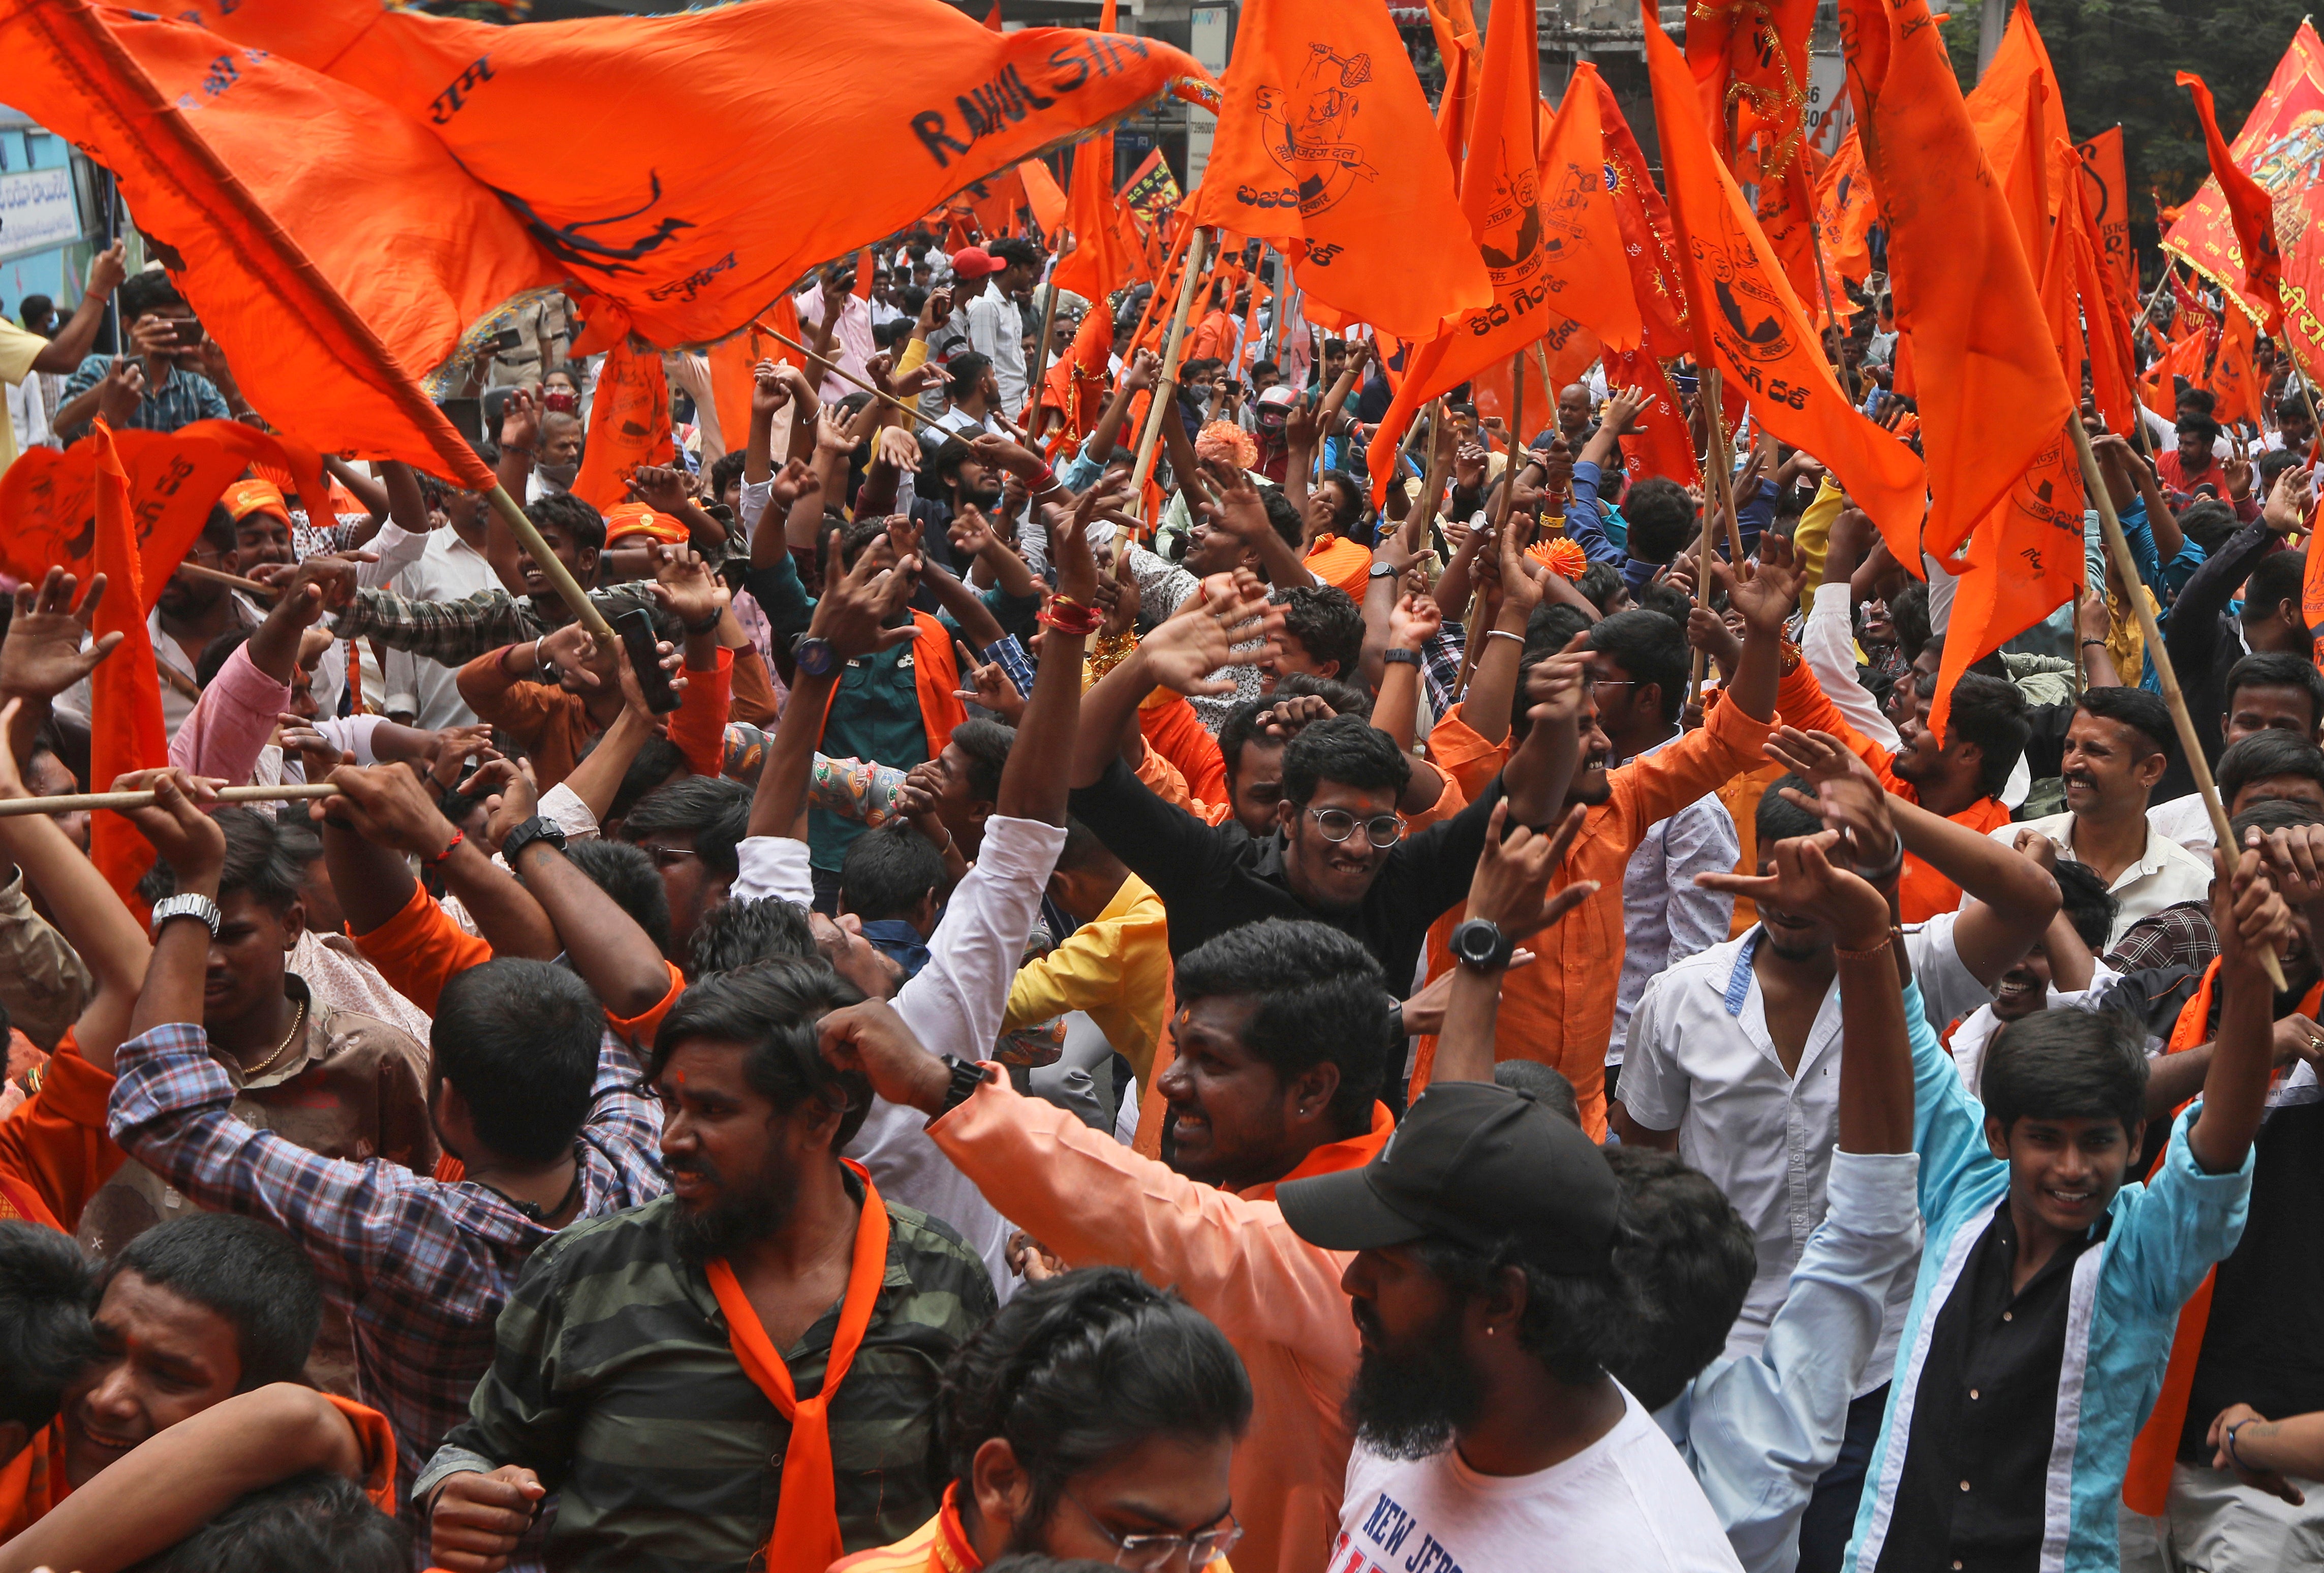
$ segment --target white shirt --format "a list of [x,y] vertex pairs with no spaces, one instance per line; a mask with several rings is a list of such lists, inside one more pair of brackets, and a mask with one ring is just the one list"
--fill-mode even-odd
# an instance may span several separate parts
[[[449,527],[418,532],[405,531],[391,518],[372,541],[387,587],[414,601],[451,603],[499,585],[484,553],[469,544]],[[405,650],[387,649],[383,661],[384,710],[411,709],[414,726],[429,730],[473,724],[478,719],[459,694],[456,684],[457,668]]]
[[[2208,859],[2195,855],[2167,834],[2158,832],[2150,818],[2145,848],[2139,859],[2124,869],[2108,888],[2118,902],[2116,916],[2107,937],[2107,948],[2111,949],[2135,922],[2183,901],[2208,901],[2213,869]],[[2013,846],[2017,831],[2032,828],[2050,839],[2062,859],[2080,862],[2072,847],[2073,815],[2070,812],[1996,828],[1987,836],[2006,847]]]
[[[1619,1095],[1628,1113],[1649,1129],[1678,1131],[1678,1155],[1720,1186],[1756,1236],[1758,1272],[1725,1347],[1727,1356],[1742,1359],[1757,1352],[1810,1237],[1826,1217],[1828,1171],[1838,1135],[1837,1104],[1840,1055],[1840,997],[1836,980],[1821,1002],[1794,1073],[1786,1076],[1766,1022],[1764,996],[1751,963],[1765,928],[1756,926],[1746,935],[1678,963],[1651,982],[1633,1014]],[[1930,1022],[1940,1026],[1990,1001],[1990,991],[1961,963],[1953,937],[1959,913],[1945,913],[1905,929],[1904,943]],[[1913,1274],[1904,1273],[1892,1291],[1881,1338],[1858,1391],[1869,1391],[1886,1380],[1913,1289]]]
[[957,406],[952,406],[933,419],[931,423],[947,432],[960,436],[965,440],[973,440],[976,436],[988,433],[1006,438],[1011,435],[991,416],[980,417],[970,414]]
[[[1696,954],[1726,939],[1732,930],[1734,898],[1694,884],[1696,873],[1731,873],[1739,859],[1739,840],[1731,815],[1716,793],[1708,794],[1650,827],[1626,865],[1622,908],[1627,939],[1606,1064],[1621,1064],[1628,1019],[1649,980],[1674,960]],[[1666,745],[1674,738],[1632,757],[1643,757]]]
[[[982,1061],[991,1058],[1027,938],[1037,920],[1044,889],[1065,842],[1065,827],[996,815],[988,818],[977,860],[954,889],[929,944],[930,959],[891,1002],[899,1014],[928,1052]],[[923,1112],[875,1099],[871,1114],[845,1153],[862,1163],[884,1195],[947,1222],[982,1259],[1004,1301],[1016,1285],[1004,1256],[1011,1227],[927,1135]],[[786,837],[748,837],[738,847],[739,873],[729,892],[735,901],[775,896],[809,906],[813,894],[807,844]]]
[[2147,816],[2151,830],[2185,848],[2209,867],[2216,844],[2216,833],[2200,793],[2191,793],[2149,808]]
[[1462,1461],[1457,1445],[1419,1461],[1387,1458],[1358,1441],[1349,1459],[1338,1537],[1324,1566],[1333,1573],[1530,1573],[1534,1569],[1609,1570],[1624,1573],[1711,1573],[1741,1567],[1701,1488],[1669,1440],[1626,1391],[1623,1416],[1607,1434],[1572,1457],[1532,1475],[1508,1477],[1481,1476]]
[[[1989,1003],[1961,1021],[1947,1044],[1955,1068],[1971,1096],[1981,1097],[1982,1060],[2002,1024]],[[2091,982],[2085,990],[2061,992],[2052,984],[2047,987],[2044,1009],[2097,1011],[2105,990],[2122,976],[2102,960],[2094,960]]]
[[1028,393],[1028,374],[1023,353],[1024,321],[1017,303],[991,285],[961,310],[972,347],[992,361],[1000,383],[1001,410],[1012,412],[1021,410]]

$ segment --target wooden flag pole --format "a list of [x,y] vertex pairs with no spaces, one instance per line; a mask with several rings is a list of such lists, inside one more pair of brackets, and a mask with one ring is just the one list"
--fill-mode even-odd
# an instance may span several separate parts
[[251,594],[272,597],[277,593],[275,588],[251,578],[189,562],[180,562],[176,570],[194,579],[221,584]]
[[[1036,354],[1028,385],[1028,402],[1022,424],[1030,442],[1038,446],[1042,436],[1039,430],[1042,382],[1047,371],[1059,290],[1055,279],[1056,266],[1052,265]],[[1061,264],[1071,247],[1071,231],[1061,228],[1057,264]],[[1102,297],[1089,309],[1103,310]]]
[[954,435],[924,418],[914,406],[845,370],[828,356],[821,355],[754,318],[752,326],[807,357],[828,372],[892,407],[941,440]]
[[[1703,367],[1699,383],[1708,440],[1704,469],[1711,490],[1699,538],[1695,600],[1707,610],[1710,606],[1712,510],[1723,515],[1730,547],[1730,563],[1739,570],[1742,556],[1738,528],[1733,514],[1731,451],[1727,451],[1721,408],[1721,382],[1717,366]],[[1692,704],[1707,672],[1707,653],[1699,646],[1694,652],[1690,671],[1687,702]]]
[[[148,790],[93,792],[0,800],[0,818],[46,815],[99,810],[124,810],[150,806],[156,801],[156,792]],[[217,801],[227,803],[268,802],[322,799],[343,795],[339,787],[329,782],[225,787],[217,792]]]
[[493,507],[583,626],[603,644],[610,646],[615,639],[611,625],[568,570],[549,548],[535,526],[503,486],[496,483],[486,495]]
[[[1132,514],[1143,505],[1144,489],[1151,472],[1166,412],[1175,419],[1176,394],[1185,337],[1198,275],[1201,272],[1210,236],[1208,228],[1197,227],[1189,244],[1164,353],[1160,377],[1154,388],[1130,481]],[[1156,521],[1148,521],[1149,535]]]
[[[2098,512],[2107,549],[2138,622],[2178,737],[2215,834],[2217,845],[2232,858],[2238,855],[2230,823],[2197,734],[2153,612],[2145,596],[2136,593],[2143,581],[2078,411],[2070,412],[2065,426],[2075,446],[2088,494]],[[2261,958],[2271,980],[2279,994],[2288,985],[2273,951],[2263,951]]]
[[[1515,486],[1521,467],[1520,455],[1526,451],[1518,434],[1522,431],[1524,351],[1514,352],[1510,361],[1513,386],[1508,449],[1492,527],[1497,554],[1507,531],[1510,528]],[[1473,590],[1467,625],[1471,632],[1465,640],[1455,692],[1463,692],[1487,634],[1475,626],[1481,611],[1482,590]]]

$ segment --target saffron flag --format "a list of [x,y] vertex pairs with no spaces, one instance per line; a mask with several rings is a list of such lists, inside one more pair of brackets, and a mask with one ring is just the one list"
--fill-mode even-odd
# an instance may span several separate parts
[[[2027,5],[2012,6],[2004,36],[1988,67],[1965,99],[1968,116],[1997,185],[2006,191],[2015,180],[2041,179],[2053,140],[2070,137],[2056,75]],[[2047,245],[2029,254],[2029,267],[2039,268]],[[2020,163],[2029,159],[2033,168],[2021,171]],[[2054,192],[2049,208],[2055,209]]]
[[1448,318],[1492,305],[1494,291],[1455,194],[1452,170],[1431,125],[1426,101],[1386,7],[1333,0],[1251,0],[1241,14],[1210,162],[1193,202],[1196,222],[1268,241],[1285,254],[1317,320],[1361,320],[1398,338],[1427,339]]
[[556,273],[491,193],[470,180],[429,136],[336,82],[260,50],[228,48],[198,26],[95,10],[82,0],[0,0],[0,68],[12,105],[83,148],[113,171],[147,241],[232,360],[238,382],[255,407],[307,448],[406,461],[477,490],[492,486],[491,473],[411,378],[446,356],[467,323],[523,289],[553,282]]
[[1797,292],[1813,310],[1821,289],[1814,273],[1814,190],[1806,157],[1805,114],[1809,84],[1807,56],[1817,0],[1703,0],[1686,8],[1685,53],[1702,97],[1704,121],[1738,181],[1757,187],[1757,217]]
[[1107,383],[1112,336],[1111,319],[1101,305],[1085,312],[1068,351],[1053,363],[1045,375],[1040,408],[1057,411],[1061,419],[1060,441],[1069,439],[1076,447],[1094,430],[1107,398]]
[[[1462,175],[1462,202],[1496,291],[1491,306],[1467,316],[1417,349],[1372,442],[1370,465],[1376,504],[1384,500],[1394,453],[1406,427],[1425,401],[1499,367],[1506,383],[1509,358],[1538,342],[1555,364],[1581,358],[1566,370],[1553,364],[1542,394],[1554,401],[1559,378],[1575,375],[1604,348],[1637,348],[1643,331],[1618,222],[1607,196],[1594,66],[1579,63],[1545,143],[1536,126],[1538,53],[1534,10],[1519,4],[1497,7],[1489,22],[1477,116]],[[1547,402],[1530,406],[1545,415]]]
[[1631,293],[1640,314],[1645,350],[1659,360],[1669,360],[1686,355],[1694,347],[1687,316],[1687,301],[1675,230],[1668,207],[1654,183],[1646,162],[1609,85],[1593,69],[1590,78],[1598,97],[1598,117],[1603,139],[1604,180],[1631,273]]
[[[969,183],[1125,116],[1166,92],[1215,105],[1215,84],[1194,58],[1149,38],[1072,29],[1027,28],[999,34],[940,0],[757,0],[665,15],[605,16],[506,27],[381,6],[376,0],[185,0],[174,6],[229,40],[288,57],[371,95],[437,138],[595,301],[582,349],[608,347],[632,328],[659,347],[714,341],[738,328],[814,265],[906,227]],[[573,116],[544,106],[652,105],[652,113]],[[350,242],[374,245],[382,227],[375,215],[349,224]],[[705,148],[749,147],[748,159],[704,157]],[[358,183],[347,200],[368,207],[373,190]]]
[[2078,402],[2061,371],[2016,225],[1978,145],[1941,41],[1923,0],[1848,0],[1849,71],[1867,162],[1880,194],[1895,317],[1903,339],[1909,341],[1932,498],[1923,545],[1940,559],[1950,557],[2047,447]]
[[2264,319],[2268,303],[2250,286],[2236,217],[2215,175],[2220,162],[2246,171],[2272,199],[2273,233],[2281,249],[2282,333],[2297,362],[2313,381],[2315,368],[2324,365],[2324,317],[2318,311],[2324,291],[2324,42],[2305,20],[2232,143],[2225,162],[2214,157],[2215,174],[2173,216],[2166,216],[2163,249],[2238,297],[2246,310]]
[[[108,790],[118,776],[134,771],[165,767],[170,763],[157,666],[148,625],[148,602],[134,519],[128,476],[119,458],[109,425],[100,416],[88,439],[93,467],[93,568],[107,578],[109,591],[96,611],[91,632],[97,640],[118,632],[122,643],[91,672],[90,775],[96,790]],[[117,814],[101,813],[91,817],[91,860],[123,900],[140,911],[134,890],[152,862],[152,849],[129,821]]]
[[1036,158],[1025,161],[1018,168],[1036,224],[1053,245],[1066,223],[1067,198],[1044,160]]
[[2101,239],[2100,254],[2105,264],[2117,273],[2125,296],[2135,296],[2138,291],[2137,264],[2130,238],[2126,177],[2121,125],[2117,125],[2079,144],[2077,151],[2083,169],[2083,201]]
[[2282,261],[2276,236],[2272,198],[2266,189],[2236,163],[2218,128],[2211,91],[2198,75],[2181,70],[2176,74],[2177,84],[2189,88],[2202,128],[2213,179],[2218,185],[2228,210],[2243,269],[2242,293],[2258,303],[2264,326],[2271,337],[2280,332],[2283,322],[2281,292]]
[[1878,216],[1877,201],[1864,160],[1858,126],[1851,125],[1835,154],[1824,169],[1817,185],[1817,227],[1826,265],[1842,279],[1860,284],[1870,275],[1872,262],[1868,236]]
[[[108,449],[128,478],[128,507],[146,586],[140,618],[150,613],[162,586],[189,549],[223,491],[254,464],[290,474],[302,495],[319,496],[323,488],[320,458],[238,421],[200,421],[167,433],[132,429],[111,434]],[[95,560],[97,512],[101,479],[94,436],[62,449],[31,448],[0,476],[0,571],[36,584],[51,566],[61,567],[84,581],[102,569]],[[116,580],[115,597],[127,598],[130,587]]]
[[1643,350],[1625,355],[1609,353],[1604,365],[1609,387],[1644,389],[1650,399],[1637,419],[1637,434],[1621,439],[1626,473],[1632,481],[1660,475],[1684,486],[1697,485],[1701,478],[1691,430],[1681,404],[1658,361]]
[[1436,114],[1436,123],[1449,163],[1457,169],[1462,163],[1474,118],[1483,46],[1477,30],[1471,0],[1424,0],[1446,77]]
[[2223,423],[2244,421],[2260,422],[2264,390],[2255,365],[2255,324],[2238,309],[2227,310],[2219,344],[2206,385],[2215,397],[2215,417]]
[[604,513],[627,498],[632,476],[640,466],[669,466],[675,458],[667,383],[659,352],[639,351],[630,340],[617,343],[605,357],[592,403],[582,463],[572,486],[573,493]]
[[2141,396],[2149,408],[2161,409],[2175,407],[2174,389],[2177,379],[2185,378],[2190,384],[2200,384],[2209,354],[2208,334],[2197,333],[2189,335],[2173,343],[2152,363],[2141,381]]
[[1052,285],[1100,303],[1130,279],[1133,259],[1114,221],[1113,138],[1110,132],[1083,143],[1074,149],[1065,227],[1072,236],[1073,249],[1056,263],[1052,273]]
[[2102,257],[2103,244],[2086,204],[2088,183],[2073,177],[2059,180],[2061,191],[2053,245],[2061,237],[2070,249],[2073,277],[2073,294],[2080,303],[2094,403],[2110,431],[2133,431],[2137,421],[2135,358],[2131,341],[2129,306],[2114,269]]
[[767,356],[766,345],[780,350],[754,326],[711,347],[707,352],[714,405],[724,445],[729,452],[746,452],[757,363]]
[[982,234],[996,238],[1015,233],[1020,226],[1019,212],[1026,205],[1026,190],[1016,165],[966,186],[960,195],[966,200]]
[[1802,306],[1740,191],[1709,142],[1692,79],[1648,6],[1644,11],[1646,50],[1669,196],[1699,365],[1719,365],[1763,425],[1780,439],[1821,458],[1860,507],[1877,522],[1902,561],[1917,564],[1924,484],[1921,462],[1912,450],[1858,412],[1841,393]]

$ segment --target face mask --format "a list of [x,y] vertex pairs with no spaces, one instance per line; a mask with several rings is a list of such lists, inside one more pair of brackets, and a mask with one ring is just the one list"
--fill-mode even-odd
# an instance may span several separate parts
[[540,464],[536,467],[537,474],[544,480],[562,489],[569,489],[576,479],[580,463],[576,462],[563,464]]

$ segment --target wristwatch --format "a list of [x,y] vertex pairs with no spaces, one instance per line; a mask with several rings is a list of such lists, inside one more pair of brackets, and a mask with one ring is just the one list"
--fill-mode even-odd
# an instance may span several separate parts
[[835,671],[839,663],[837,652],[827,639],[802,634],[795,639],[792,651],[797,671],[801,676],[822,677]]
[[949,1055],[940,1057],[950,1069],[950,1080],[940,1113],[947,1113],[966,1101],[987,1078],[986,1068],[980,1063]]
[[189,893],[171,895],[154,904],[151,911],[151,932],[157,939],[163,926],[171,920],[180,917],[193,917],[204,921],[214,939],[219,932],[222,917],[221,910],[213,900],[201,894]]
[[1368,579],[1393,578],[1398,576],[1399,570],[1392,564],[1386,562],[1374,562],[1369,569]]
[[561,853],[566,848],[567,838],[566,832],[557,822],[546,816],[537,814],[518,825],[503,838],[501,850],[503,859],[512,869],[522,851],[536,841],[547,842]]
[[1383,663],[1397,663],[1408,664],[1417,670],[1425,665],[1419,652],[1397,647],[1391,647],[1380,652]]
[[1460,965],[1480,972],[1497,972],[1506,968],[1514,952],[1516,943],[1493,922],[1480,919],[1465,921],[1452,930],[1449,941],[1452,953]]

